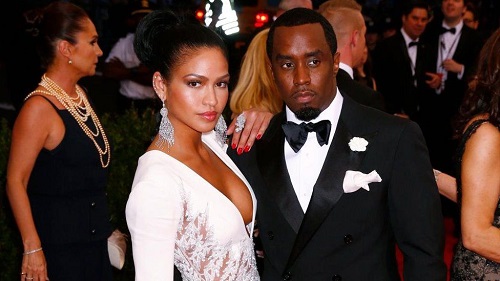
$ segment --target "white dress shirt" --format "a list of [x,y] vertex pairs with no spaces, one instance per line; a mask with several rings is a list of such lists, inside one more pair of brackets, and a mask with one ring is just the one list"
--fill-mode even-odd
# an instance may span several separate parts
[[415,75],[415,70],[417,54],[418,47],[416,45],[411,47],[409,47],[409,44],[412,42],[419,42],[419,38],[418,38],[415,40],[411,39],[404,30],[405,29],[401,28],[401,32],[403,37],[405,41],[405,46],[411,61],[411,65],[412,75]]
[[[463,21],[460,21],[455,27],[456,31],[454,35],[450,32],[446,32],[440,35],[438,49],[437,72],[443,74],[442,81],[442,85],[441,89],[437,89],[436,92],[439,93],[444,89],[444,83],[447,79],[448,72],[444,69],[442,65],[444,60],[453,58],[455,52],[460,39],[461,34],[463,26]],[[461,72],[457,74],[458,79],[462,79],[464,71],[464,66]],[[449,29],[451,28],[443,20],[442,27]]]
[[[319,176],[335,133],[341,110],[343,101],[344,100],[337,87],[337,93],[331,104],[315,119],[308,122],[316,123],[323,120],[329,120],[331,123],[331,131],[328,140],[328,145],[319,146],[315,132],[309,132],[306,143],[296,154],[285,139],[284,150],[285,160],[292,184],[300,204],[305,214],[312,195],[314,186]],[[286,120],[299,124],[305,121],[298,119],[290,109],[286,106]]]
[[339,68],[347,72],[352,79],[354,79],[353,68],[350,66],[344,63],[340,62],[339,64]]

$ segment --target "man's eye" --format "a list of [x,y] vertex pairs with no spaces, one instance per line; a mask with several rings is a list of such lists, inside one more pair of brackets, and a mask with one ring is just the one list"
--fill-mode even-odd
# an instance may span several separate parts
[[319,65],[320,61],[316,59],[314,59],[312,60],[308,63],[310,66],[315,66]]
[[293,66],[293,64],[289,62],[284,63],[282,64],[282,68],[289,69],[287,68],[292,68]]

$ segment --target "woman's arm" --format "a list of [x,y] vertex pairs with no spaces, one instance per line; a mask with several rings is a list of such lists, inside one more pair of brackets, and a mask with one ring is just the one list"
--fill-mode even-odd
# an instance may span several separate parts
[[490,123],[483,123],[467,142],[462,160],[461,174],[462,190],[461,228],[464,247],[486,258],[500,263],[500,229],[492,225],[494,219],[494,215],[500,196],[500,152],[500,131]]
[[[42,248],[42,246],[35,226],[27,193],[27,186],[32,169],[40,151],[44,147],[49,147],[57,145],[57,131],[53,125],[58,118],[57,114],[48,102],[38,97],[33,97],[25,103],[20,112],[13,127],[10,153],[8,162],[6,191],[12,210],[15,219],[21,235],[25,253]],[[47,269],[43,250],[24,255],[23,256],[22,266],[21,271],[29,276],[43,280],[47,279]],[[62,130],[59,137],[59,143],[64,133],[64,127],[61,120]]]
[[456,179],[453,177],[447,174],[442,172],[435,169],[433,170],[434,174],[438,188],[440,194],[451,200],[456,203],[457,201],[457,188]]
[[161,170],[150,171],[158,180],[142,180],[135,182],[128,200],[126,208],[126,216],[127,224],[131,234],[136,281],[148,280],[173,280],[174,276],[174,253],[177,230],[181,212],[179,203],[180,197],[175,190],[175,182],[172,178],[165,179]]

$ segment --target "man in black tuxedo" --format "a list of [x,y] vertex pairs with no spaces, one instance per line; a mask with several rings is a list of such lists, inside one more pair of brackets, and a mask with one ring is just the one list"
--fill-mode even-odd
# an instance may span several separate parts
[[337,84],[341,93],[350,97],[358,103],[384,111],[386,108],[383,97],[380,93],[354,80],[353,71],[353,66],[361,63],[366,42],[365,38],[366,30],[366,25],[361,10],[362,7],[356,1],[344,0],[340,1],[336,0],[330,0],[325,2],[319,7],[318,12],[324,16],[330,23],[334,29],[338,44],[338,50],[340,54],[340,67],[337,76]]
[[424,31],[429,19],[429,8],[426,2],[408,1],[404,7],[402,17],[402,27],[395,35],[385,39],[378,43],[374,51],[373,56],[374,73],[378,89],[384,97],[388,113],[411,119],[418,122],[419,102],[419,92],[418,87],[422,88],[426,86],[425,82],[426,78],[424,72],[425,46],[420,41],[420,37]]
[[233,150],[227,151],[252,185],[258,200],[257,220],[264,251],[263,280],[399,280],[395,251],[396,241],[404,256],[404,280],[446,280],[446,267],[443,261],[444,233],[439,197],[424,141],[418,126],[412,121],[392,116],[371,108],[360,105],[338,91],[336,81],[339,65],[339,56],[335,34],[329,22],[318,13],[309,9],[295,8],[281,15],[271,26],[267,43],[267,50],[275,81],[286,106],[285,110],[274,117],[264,135],[247,154],[239,155]]
[[457,112],[466,90],[469,79],[473,72],[482,42],[478,33],[464,24],[462,17],[466,10],[464,0],[443,0],[441,8],[443,19],[434,21],[427,28],[422,37],[426,47],[427,57],[425,66],[427,79],[426,88],[421,95],[421,105],[420,109],[422,119],[420,123],[429,148],[431,160],[434,167],[448,173],[453,172],[453,157],[456,145],[452,140],[453,133],[452,122]]

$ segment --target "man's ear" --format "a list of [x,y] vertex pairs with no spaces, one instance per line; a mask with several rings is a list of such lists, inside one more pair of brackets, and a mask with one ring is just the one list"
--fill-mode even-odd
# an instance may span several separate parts
[[340,61],[340,54],[341,53],[337,52],[333,55],[333,64],[335,77],[337,74],[339,69]]
[[160,99],[163,103],[166,99],[167,93],[168,90],[167,87],[167,83],[160,73],[161,72],[156,71],[153,75],[153,80],[152,82],[153,88]]
[[358,45],[360,33],[359,30],[353,30],[351,34],[351,46],[354,47]]

